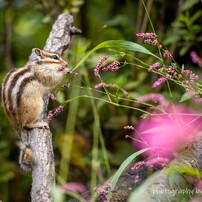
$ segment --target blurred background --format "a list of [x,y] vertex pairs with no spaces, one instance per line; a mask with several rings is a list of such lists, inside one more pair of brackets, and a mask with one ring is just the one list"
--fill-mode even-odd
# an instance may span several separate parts
[[[69,66],[72,70],[85,54],[102,41],[122,39],[142,44],[141,40],[136,38],[135,34],[141,32],[153,32],[141,0],[45,0],[0,0],[0,83],[8,71],[14,67],[24,66],[33,47],[43,48],[55,19],[62,12],[71,13],[74,17],[74,23],[76,27],[82,30],[82,34],[73,38],[69,48],[63,55],[69,61]],[[89,189],[92,184],[92,155],[96,147],[97,157],[94,161],[94,166],[97,176],[94,185],[104,182],[119,166],[129,155],[136,151],[130,138],[124,138],[131,133],[123,129],[125,125],[136,125],[141,118],[142,113],[128,108],[118,108],[105,102],[96,101],[96,108],[99,119],[99,129],[98,133],[102,133],[95,147],[95,138],[93,134],[95,119],[90,100],[85,98],[76,99],[65,106],[64,111],[50,122],[53,138],[56,166],[56,177],[58,185],[70,182],[79,182]],[[202,67],[192,62],[190,54],[193,50],[202,58],[202,4],[200,0],[178,0],[174,1],[158,0],[144,0],[155,30],[161,43],[165,45],[172,54],[179,65],[183,65],[200,75]],[[24,202],[30,201],[31,173],[22,171],[18,163],[19,154],[18,143],[18,135],[14,128],[10,125],[1,108],[0,109],[0,201]],[[155,90],[151,88],[156,76],[143,69],[128,66],[115,73],[102,74],[102,78],[109,83],[116,84],[128,91],[135,98],[153,92],[162,94],[166,99],[170,98],[167,88],[163,86]],[[93,69],[103,55],[110,54],[111,59],[120,59],[115,53],[110,53],[105,48],[93,54],[82,66],[77,69],[78,77],[71,76],[64,81],[73,85],[69,88],[64,88],[57,94],[57,101],[50,101],[50,110],[56,107],[67,99],[81,95],[86,94],[87,90],[80,87],[85,86],[88,81],[88,86],[92,87],[99,82],[94,76]],[[174,101],[178,101],[184,92],[182,88],[171,84]],[[155,59],[148,56],[140,58],[150,65]],[[194,109],[202,108],[188,101],[186,105]],[[154,47],[144,45],[154,53],[158,53]],[[97,97],[102,98],[106,95],[97,93]],[[147,110],[146,105],[142,109]],[[123,104],[128,105],[127,101]]]

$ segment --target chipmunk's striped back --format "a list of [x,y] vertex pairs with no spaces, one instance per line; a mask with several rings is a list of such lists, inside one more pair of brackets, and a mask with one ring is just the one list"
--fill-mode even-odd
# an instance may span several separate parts
[[30,71],[30,67],[28,65],[27,67],[23,67],[18,69],[14,69],[9,72],[5,78],[2,84],[2,104],[4,108],[6,114],[12,123],[17,122],[17,114],[19,113],[18,110],[20,105],[21,97],[23,94],[23,89],[25,89],[27,84],[31,82],[31,80],[36,80],[36,78],[34,76],[33,72]]

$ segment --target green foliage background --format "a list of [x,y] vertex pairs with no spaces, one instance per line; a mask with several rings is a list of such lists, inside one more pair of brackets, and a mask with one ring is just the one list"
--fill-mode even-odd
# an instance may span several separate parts
[[[75,26],[82,30],[82,35],[74,37],[69,49],[65,52],[65,56],[69,62],[70,68],[74,68],[85,54],[99,43],[108,40],[126,40],[141,43],[134,35],[139,32],[151,32],[152,30],[145,11],[140,0],[87,0],[15,0],[0,0],[0,83],[11,67],[19,67],[25,64],[33,47],[43,48],[55,18],[62,12],[73,13],[75,21]],[[95,101],[94,112],[92,108],[92,103],[86,98],[76,99],[65,106],[65,110],[51,122],[51,126],[53,134],[57,177],[57,183],[60,184],[69,181],[75,181],[80,182],[91,188],[109,177],[128,156],[135,151],[129,139],[125,139],[126,132],[123,127],[129,124],[135,125],[143,114],[128,108],[118,108],[100,101]],[[199,74],[201,70],[191,62],[189,54],[193,49],[202,57],[202,17],[201,2],[197,0],[180,0],[174,1],[158,0],[152,1],[145,1],[156,32],[178,63],[187,65]],[[25,202],[30,200],[29,195],[31,184],[31,174],[22,172],[18,164],[18,134],[9,124],[1,107],[0,110],[0,200],[7,201]],[[150,92],[160,92],[168,99],[170,97],[164,86],[156,90],[151,89],[152,82],[156,79],[156,76],[142,69],[128,65],[127,68],[122,68],[119,72],[102,74],[102,78],[109,83],[114,83],[126,90],[135,98]],[[88,93],[88,89],[79,87],[87,83],[92,87],[98,82],[93,73],[93,69],[103,55],[110,55],[110,60],[121,59],[120,55],[105,49],[96,52],[80,67],[76,70],[80,76],[67,78],[65,81],[71,83],[72,87],[63,91],[58,94],[58,100],[50,103],[51,110],[67,99]],[[183,92],[180,87],[172,89],[174,102],[179,100]],[[153,57],[140,55],[141,59],[150,64],[155,61]],[[93,135],[94,130],[102,134],[97,141]],[[155,54],[155,48],[144,45]],[[97,92],[96,96],[100,98],[105,98],[105,96]],[[92,167],[98,172],[98,176],[92,171]],[[97,152],[97,158],[92,158]]]

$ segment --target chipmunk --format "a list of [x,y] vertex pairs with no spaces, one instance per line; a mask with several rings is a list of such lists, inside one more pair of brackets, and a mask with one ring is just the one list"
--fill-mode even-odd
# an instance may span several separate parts
[[46,127],[49,125],[45,122],[41,122],[38,120],[42,112],[43,108],[43,98],[44,94],[48,92],[52,88],[59,84],[66,74],[70,73],[70,71],[67,67],[68,63],[62,57],[55,53],[50,52],[41,50],[37,48],[34,48],[30,57],[26,65],[23,67],[16,69],[12,69],[6,76],[2,84],[2,102],[4,110],[10,121],[17,129],[27,128],[30,129],[35,128]]
[[[45,51],[38,48],[33,48],[31,54],[27,63],[24,67],[13,69],[8,73],[3,81],[2,86],[2,105],[7,116],[10,121],[19,131],[24,129],[43,128],[48,128],[48,122],[39,121],[40,116],[43,110],[43,96],[46,94],[54,87],[62,81],[66,74],[70,73],[70,71],[67,67],[68,65],[67,61],[57,54],[52,52]],[[29,148],[25,147],[24,151],[29,151],[27,154],[21,154],[21,156],[28,156],[28,160],[30,153]]]

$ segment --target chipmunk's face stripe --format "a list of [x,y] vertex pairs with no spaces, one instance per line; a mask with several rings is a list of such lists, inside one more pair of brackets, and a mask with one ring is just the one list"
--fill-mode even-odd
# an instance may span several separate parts
[[[65,64],[66,65],[68,65],[67,61],[61,56],[60,56],[57,54],[53,52],[50,52],[46,51],[45,53],[43,50],[43,55],[45,56],[46,60],[47,61],[54,63],[61,63],[61,62]],[[49,56],[50,60],[47,59]]]

